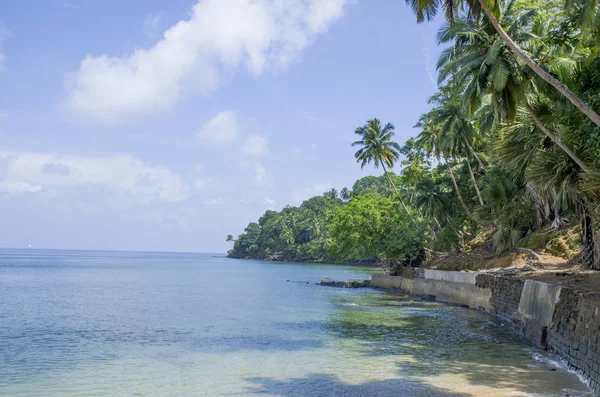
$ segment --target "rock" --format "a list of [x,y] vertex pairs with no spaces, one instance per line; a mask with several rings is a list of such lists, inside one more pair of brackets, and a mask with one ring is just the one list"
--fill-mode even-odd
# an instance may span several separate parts
[[370,280],[354,281],[342,282],[344,281],[335,281],[328,278],[323,278],[319,283],[319,285],[326,286],[342,288],[363,288],[370,287]]

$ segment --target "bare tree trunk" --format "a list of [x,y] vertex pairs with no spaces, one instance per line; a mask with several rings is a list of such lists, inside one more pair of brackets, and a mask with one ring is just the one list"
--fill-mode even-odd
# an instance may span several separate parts
[[573,161],[579,165],[582,170],[586,172],[590,172],[590,170],[584,162],[556,135],[549,130],[541,121],[539,117],[528,104],[525,107],[527,112],[533,119],[536,124],[540,130],[566,153]]
[[397,188],[391,179],[382,161],[382,165],[384,172],[384,173],[397,196],[404,209],[409,216],[413,223],[415,222],[407,207],[405,205],[401,197]]
[[479,165],[482,170],[485,170],[485,167],[483,163],[479,157],[476,152],[470,144],[464,135],[461,134],[465,143],[469,150],[473,155],[477,161]]
[[448,223],[451,227],[455,233],[459,238],[461,241],[461,245],[464,245],[464,240],[463,236],[456,228],[449,214],[445,211],[444,211],[446,218],[446,219]]
[[596,251],[594,233],[592,222],[592,215],[588,203],[583,203],[583,212],[581,220],[581,238],[580,242],[582,265],[584,269],[600,270],[599,258],[596,257]]
[[554,87],[572,103],[594,122],[598,126],[600,126],[600,117],[588,104],[583,101],[572,91],[565,85],[546,71],[525,53],[511,38],[502,27],[495,16],[490,9],[486,0],[479,0],[479,3],[493,26],[498,33],[516,55],[524,62],[539,76],[548,83]]
[[484,205],[481,194],[476,181],[472,168],[470,164],[469,158],[467,156],[466,160],[469,170],[471,178],[475,188],[478,198],[479,201],[482,206]]
[[463,199],[459,189],[453,172],[451,166],[446,157],[444,153],[442,151],[442,155],[447,166],[449,170],[457,195],[462,206],[466,213],[470,216],[470,212]]

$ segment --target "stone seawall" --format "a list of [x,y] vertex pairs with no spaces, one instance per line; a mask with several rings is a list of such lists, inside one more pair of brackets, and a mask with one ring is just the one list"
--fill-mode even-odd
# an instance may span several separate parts
[[600,294],[583,292],[569,288],[523,279],[470,272],[456,272],[409,268],[398,276],[374,274],[371,280],[371,287],[400,289],[411,294],[425,295],[438,301],[463,305],[493,314],[511,322],[513,329],[536,346],[554,352],[573,368],[582,372],[587,379],[596,396],[600,396]]

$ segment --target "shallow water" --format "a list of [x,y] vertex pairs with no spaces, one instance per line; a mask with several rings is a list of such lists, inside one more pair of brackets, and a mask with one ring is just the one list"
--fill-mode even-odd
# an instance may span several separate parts
[[367,289],[354,290],[314,286],[321,277],[343,280],[368,278],[372,270],[337,266],[275,263],[237,260],[203,254],[19,250],[0,250],[0,396],[244,396],[257,394],[269,396],[560,396],[567,390],[572,397],[589,393],[586,386],[545,352],[532,348],[514,335],[502,321],[475,311]]

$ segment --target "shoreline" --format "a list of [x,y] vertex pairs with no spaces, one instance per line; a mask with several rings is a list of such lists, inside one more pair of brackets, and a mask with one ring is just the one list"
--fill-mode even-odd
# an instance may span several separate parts
[[319,264],[343,266],[368,267],[372,267],[374,268],[381,267],[381,262],[369,261],[363,261],[365,262],[357,261],[339,262],[335,262],[324,260],[306,260],[300,261],[298,260],[288,259],[281,257],[275,257],[257,258],[238,256],[232,256],[228,254],[224,257],[232,259],[251,260],[270,262],[292,263]]
[[406,270],[399,277],[373,273],[369,287],[386,290],[400,290],[411,295],[486,312],[509,322],[514,331],[534,346],[555,354],[571,369],[579,373],[595,396],[600,396],[600,294],[579,289],[527,279],[473,272],[444,271],[419,268]]

